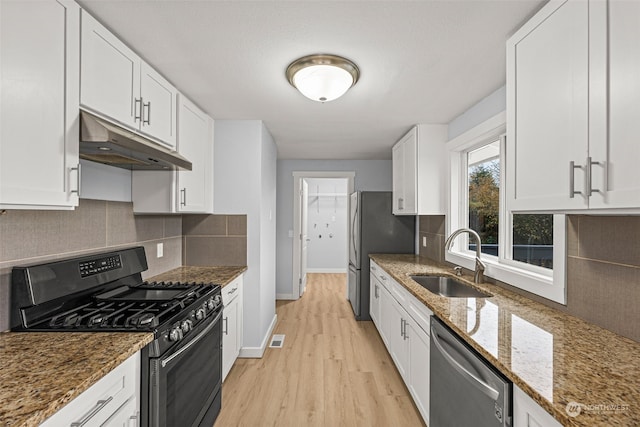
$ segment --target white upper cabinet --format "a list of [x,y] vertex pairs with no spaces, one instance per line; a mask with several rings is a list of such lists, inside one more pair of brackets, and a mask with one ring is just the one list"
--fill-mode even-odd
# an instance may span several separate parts
[[640,69],[640,51],[636,48],[640,30],[637,24],[640,8],[637,2],[619,1],[592,1],[567,0],[550,2],[507,41],[507,173],[506,180],[508,209],[516,211],[564,211],[609,208],[640,208],[640,170],[634,161],[640,157],[640,146],[632,140],[640,129],[640,122],[635,117],[640,101],[640,87],[636,77]]
[[173,86],[108,30],[83,10],[81,21],[81,81],[80,102],[82,107],[130,128],[139,131],[172,148],[176,147],[176,107],[177,89]]
[[447,125],[418,125],[413,128],[394,145],[392,153],[393,165],[393,213],[397,215],[411,215],[444,214],[446,201],[445,194],[446,160],[445,145],[447,138]]
[[640,131],[640,3],[635,1],[611,0],[590,3],[590,56],[591,60],[590,77],[592,81],[590,91],[590,120],[589,155],[596,164],[592,168],[592,188],[605,191],[593,191],[589,201],[589,208],[640,208],[640,168],[637,163],[640,158],[640,145],[638,138]]
[[214,152],[213,125],[213,120],[184,96],[180,96],[178,116],[179,120],[178,138],[180,154],[193,161],[192,171],[177,171],[177,180],[179,196],[177,210],[182,212],[213,213],[213,156]]
[[76,3],[69,1],[42,0],[38,1],[0,1],[0,73],[1,77],[0,122],[0,209],[72,209],[78,205],[79,177],[79,139],[78,114],[79,90],[79,31],[80,9]]
[[214,121],[187,98],[180,94],[177,102],[178,116],[178,136],[177,143],[180,154],[192,162],[192,171],[133,171],[132,178],[132,189],[133,209],[135,213],[213,213],[213,131]]

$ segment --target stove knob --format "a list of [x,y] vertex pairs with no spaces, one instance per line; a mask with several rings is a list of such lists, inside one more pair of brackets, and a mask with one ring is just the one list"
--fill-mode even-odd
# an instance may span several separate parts
[[182,322],[181,327],[182,332],[186,334],[188,332],[192,329],[192,324],[194,323],[190,320],[186,320]]
[[215,305],[213,297],[207,301],[207,306],[209,310],[213,310],[215,307]]
[[178,327],[174,327],[176,328],[172,329],[169,335],[169,340],[173,342],[179,341],[183,338],[183,334],[182,330]]
[[196,312],[196,319],[198,320],[202,320],[205,316],[205,309],[203,308],[199,308]]
[[214,298],[214,302],[216,306],[218,306],[222,303],[222,299],[221,295],[216,295]]

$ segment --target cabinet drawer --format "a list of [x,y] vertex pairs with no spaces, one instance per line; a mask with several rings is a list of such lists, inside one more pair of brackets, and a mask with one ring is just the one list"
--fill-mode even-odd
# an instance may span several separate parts
[[390,277],[382,268],[373,261],[371,261],[370,274],[371,274],[377,278],[383,286],[389,290],[391,278]]
[[131,399],[137,407],[137,385],[139,381],[140,361],[140,351],[132,356],[105,376],[47,420],[41,426],[48,427],[69,426],[75,423],[81,423],[85,426],[100,426],[116,413],[126,403],[131,404]]
[[242,276],[240,276],[221,289],[223,305],[227,306],[230,302],[234,300],[242,291]]

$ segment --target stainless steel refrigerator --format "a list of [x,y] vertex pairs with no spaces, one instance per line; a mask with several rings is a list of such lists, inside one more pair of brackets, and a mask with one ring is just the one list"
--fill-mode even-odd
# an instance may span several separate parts
[[370,279],[369,274],[370,264],[369,253],[415,253],[415,216],[396,216],[392,214],[392,192],[374,192],[364,191],[351,194],[350,199],[350,229],[349,252],[348,297],[355,314],[356,320],[370,320],[369,306],[370,286]]

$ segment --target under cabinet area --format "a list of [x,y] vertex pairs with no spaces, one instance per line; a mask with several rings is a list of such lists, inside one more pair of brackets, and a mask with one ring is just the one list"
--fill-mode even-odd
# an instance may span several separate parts
[[569,0],[549,3],[507,41],[507,161],[509,165],[506,178],[508,206],[510,210],[529,211],[624,208],[631,209],[640,207],[640,170],[636,164],[640,154],[640,146],[636,141],[640,123],[636,118],[640,97],[640,88],[637,77],[640,72],[640,51],[636,48],[640,30],[635,19],[640,13],[640,3],[616,0],[604,1],[588,1]]
[[81,107],[152,137],[156,141],[173,149],[176,145],[176,107],[177,89],[100,23],[83,10],[81,17],[81,56],[80,103]]
[[429,323],[430,317],[433,313],[378,266],[375,262],[371,261],[370,274],[371,297],[373,302],[370,306],[371,316],[385,344],[413,399],[425,422],[429,423],[429,355],[430,349],[429,330]]
[[393,182],[393,214],[398,215],[427,215],[444,214],[446,207],[445,197],[446,157],[445,144],[447,140],[447,125],[416,125],[394,145],[392,152]]
[[243,340],[243,277],[240,276],[222,289],[222,298],[224,307],[223,312],[222,324],[223,350],[222,358],[223,370],[223,382],[239,355]]
[[192,162],[192,171],[179,170],[175,171],[132,171],[132,191],[133,209],[135,213],[213,213],[214,121],[185,96],[179,93],[178,100],[178,132],[177,147],[180,154]]
[[43,427],[76,426],[98,426],[102,425],[115,426],[124,426],[139,425],[140,399],[140,352],[138,351],[80,395],[70,402],[59,411],[40,425]]
[[79,42],[80,8],[74,1],[0,1],[0,70],[2,91],[0,97],[0,209],[72,209],[77,206],[80,183],[78,106],[79,94]]

